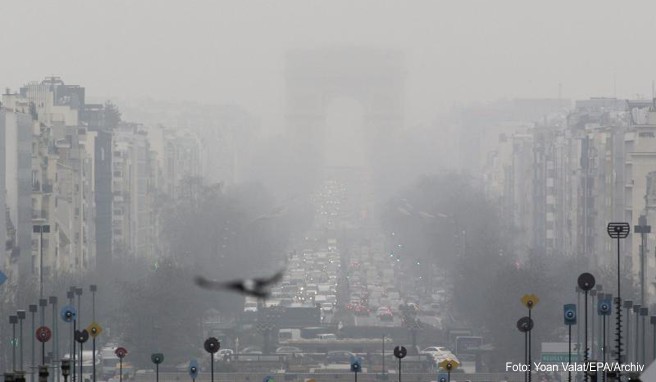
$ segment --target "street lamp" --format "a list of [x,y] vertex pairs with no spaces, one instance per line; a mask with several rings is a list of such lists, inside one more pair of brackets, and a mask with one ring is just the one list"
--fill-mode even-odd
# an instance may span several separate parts
[[[580,289],[584,291],[584,310],[585,314],[584,325],[584,361],[587,365],[588,361],[589,352],[588,341],[588,292],[594,287],[596,282],[594,276],[589,273],[582,273],[578,278],[577,283]],[[588,380],[588,375],[586,372],[584,375],[584,380],[587,382]]]
[[83,289],[82,287],[78,288],[76,287],[74,290],[75,294],[77,297],[77,316],[76,318],[78,322],[82,323],[81,316],[81,296],[83,293]]
[[[35,315],[38,309],[37,304],[31,304],[28,309],[31,314],[31,334],[35,333]],[[32,335],[31,345],[31,367],[33,371],[36,365],[35,362],[35,336]],[[34,372],[30,373],[30,377],[31,382],[34,382]]]
[[68,378],[69,374],[70,376],[71,363],[70,359],[62,359],[61,362],[61,373],[64,378],[64,382],[67,382]]
[[[641,308],[641,304],[634,304],[633,307],[633,311],[635,315],[635,333],[634,356],[634,360],[636,363],[639,362],[640,358],[640,354],[639,352],[640,348],[639,346],[640,342],[639,340],[640,336],[639,313]],[[628,322],[628,317],[627,320]]]
[[652,333],[653,337],[652,344],[652,361],[656,359],[656,315],[652,315],[651,317],[650,315],[650,323],[652,326]]
[[[52,355],[54,360],[58,359],[59,347],[59,334],[57,328],[57,304],[58,300],[57,296],[49,296],[49,302],[52,306],[52,326],[53,334],[54,338],[52,344]],[[57,381],[59,382],[60,378],[59,373],[55,372],[55,374],[57,377]],[[54,361],[52,365],[57,365]]]
[[24,370],[23,365],[24,367],[23,358],[23,321],[26,317],[26,313],[25,310],[18,310],[17,313],[17,317],[19,321],[19,341],[18,343],[20,347],[20,354],[19,361],[20,369],[18,369],[22,371]]
[[647,220],[645,215],[641,215],[638,220],[639,224],[634,226],[634,233],[640,233],[641,237],[640,254],[640,304],[645,307],[645,261],[646,239],[647,234],[651,233],[651,226],[647,224]]
[[642,319],[642,334],[641,355],[641,362],[644,366],[646,359],[646,342],[645,342],[647,334],[646,329],[646,318],[648,315],[648,308],[644,307],[640,309],[639,313]]
[[627,360],[629,360],[630,350],[631,349],[629,345],[630,343],[630,320],[629,318],[631,309],[633,306],[633,301],[631,300],[625,300],[623,306],[626,310],[627,323],[626,327],[627,339],[626,344],[627,348],[627,352],[626,356]]
[[[92,345],[93,351],[92,355],[93,369],[93,382],[96,382],[96,337],[98,333],[94,332],[90,334],[92,334]],[[89,289],[92,294],[92,325],[96,325],[95,318],[95,294],[97,290],[97,285],[91,284],[89,287]]]
[[[590,353],[591,359],[596,359],[595,332],[595,314],[592,314],[590,320],[590,327],[591,339],[590,344],[591,348]],[[596,306],[595,299],[597,295],[597,287],[589,292],[591,299],[591,306],[594,312]]]
[[12,348],[12,371],[15,372],[16,370],[16,327],[15,327],[18,322],[18,317],[15,315],[10,315],[9,318],[9,322],[12,326],[12,338],[11,342]]
[[96,322],[95,321],[95,294],[97,290],[97,285],[93,284],[91,284],[89,288],[91,293],[92,293],[92,321]]
[[[622,305],[621,301],[620,274],[621,269],[620,248],[620,239],[625,239],[630,234],[630,225],[624,222],[616,223],[610,222],[607,227],[607,232],[612,239],[617,239],[617,294],[615,302],[616,302],[616,343],[617,361],[620,365],[622,361],[622,326],[621,311]],[[617,376],[619,377],[619,372]]]
[[40,238],[39,240],[40,264],[39,268],[40,284],[40,292],[39,297],[43,299],[43,233],[50,233],[50,225],[46,224],[34,224],[33,227],[33,233],[39,233]]

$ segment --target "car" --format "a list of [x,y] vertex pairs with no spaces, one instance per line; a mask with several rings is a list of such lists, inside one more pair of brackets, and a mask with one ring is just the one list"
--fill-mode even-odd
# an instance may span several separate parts
[[304,352],[300,348],[292,346],[281,346],[276,349],[275,353],[280,354],[298,354]]
[[442,355],[446,353],[450,353],[450,352],[446,347],[436,346],[432,346],[424,349],[419,352],[421,354],[428,354],[436,356]]
[[260,347],[256,346],[249,346],[251,347],[247,347],[242,350],[241,353],[246,354],[262,354],[262,351]]
[[329,351],[326,356],[325,364],[350,364],[351,360],[354,356],[354,354],[348,351]]
[[244,304],[244,312],[257,312],[258,310],[258,306],[257,302],[251,301],[249,301]]
[[224,349],[220,349],[216,354],[215,352],[215,359],[218,360],[230,360],[235,352],[231,349],[226,349],[228,348]]
[[326,302],[321,304],[321,310],[325,313],[333,313],[334,308],[332,303],[328,302]]
[[386,307],[379,307],[377,311],[377,317],[382,321],[393,321],[393,314],[390,308]]

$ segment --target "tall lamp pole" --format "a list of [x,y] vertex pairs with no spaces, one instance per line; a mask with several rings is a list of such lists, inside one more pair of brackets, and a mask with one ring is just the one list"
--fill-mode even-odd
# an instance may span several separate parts
[[17,313],[17,317],[19,321],[19,341],[18,343],[20,347],[20,354],[19,361],[20,369],[18,370],[24,371],[23,352],[24,347],[23,346],[23,320],[26,318],[26,314],[25,310],[18,310]]
[[[46,224],[34,224],[33,227],[33,233],[38,233],[40,237],[39,238],[39,256],[40,260],[39,261],[39,277],[40,287],[39,298],[42,299],[43,297],[43,233],[50,233],[50,225]],[[42,322],[42,326],[44,325]]]
[[[35,355],[35,344],[36,338],[32,334],[31,339],[31,366],[32,372],[30,374],[30,378],[31,382],[34,382],[35,373],[33,371],[36,370]],[[35,333],[35,316],[38,309],[37,304],[30,304],[28,309],[31,314],[31,333]]]
[[12,371],[16,373],[16,340],[17,342],[16,335],[16,325],[18,322],[18,317],[15,315],[10,315],[9,318],[9,322],[12,326],[12,338],[11,342],[12,350]]
[[50,296],[49,301],[52,306],[52,326],[53,334],[54,338],[52,344],[52,354],[53,360],[52,364],[55,369],[55,373],[57,381],[58,382],[60,381],[60,373],[56,370],[58,363],[53,361],[58,359],[59,349],[59,343],[58,338],[59,340],[58,334],[59,335],[57,328],[57,303],[58,301],[57,296]]
[[635,334],[634,355],[634,362],[638,363],[640,360],[640,326],[639,321],[641,305],[639,304],[634,304],[633,309],[635,316],[635,331],[634,329]]
[[[92,341],[93,355],[92,359],[93,365],[93,382],[96,382],[96,339],[97,333],[92,333]],[[95,294],[97,290],[97,285],[93,284],[89,287],[92,297],[92,325],[96,325],[95,320]]]
[[653,337],[652,344],[652,361],[656,360],[656,315],[652,315],[651,317],[650,315],[650,323],[652,326],[652,333]]
[[[584,349],[584,361],[587,365],[588,361],[589,352],[588,343],[588,292],[594,287],[596,282],[594,276],[589,273],[582,273],[578,278],[577,282],[580,288],[580,289],[584,291]],[[587,382],[588,380],[588,373],[584,373],[584,380]]]
[[641,317],[642,325],[642,334],[641,353],[641,357],[640,362],[644,365],[646,361],[646,339],[647,335],[646,328],[646,318],[648,315],[648,308],[644,307],[642,308],[641,308],[639,313]]
[[[627,238],[630,232],[630,224],[623,222],[610,222],[607,227],[607,232],[612,239],[617,239],[617,295],[615,300],[616,304],[616,355],[618,364],[622,364],[622,321],[621,314],[622,316],[621,289],[621,277],[620,273],[621,269],[620,240]],[[617,377],[620,377],[619,372]]]
[[640,306],[646,306],[645,295],[645,264],[646,238],[647,234],[651,233],[651,226],[647,224],[647,220],[645,215],[641,215],[638,220],[638,225],[634,225],[634,232],[639,233],[641,237],[640,254]]
[[629,320],[631,309],[633,306],[633,301],[631,300],[625,300],[623,304],[623,306],[626,310],[627,323],[626,327],[627,339],[626,343],[627,349],[626,358],[628,362],[629,359],[631,346],[630,348],[630,335],[631,331],[630,324],[630,318]]

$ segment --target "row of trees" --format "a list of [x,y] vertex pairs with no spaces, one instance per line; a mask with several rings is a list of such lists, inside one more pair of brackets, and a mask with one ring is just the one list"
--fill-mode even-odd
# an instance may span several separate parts
[[[99,347],[110,339],[118,341],[130,351],[130,361],[141,368],[150,365],[150,354],[156,351],[165,353],[168,364],[186,362],[192,357],[199,357],[204,353],[202,346],[205,334],[202,329],[203,316],[209,311],[217,312],[228,321],[243,310],[243,299],[239,294],[201,290],[194,284],[194,276],[201,275],[208,278],[228,280],[272,274],[284,266],[287,243],[295,224],[306,224],[311,216],[302,202],[280,207],[260,184],[245,184],[229,188],[214,184],[208,184],[201,178],[190,178],[184,181],[188,191],[179,201],[160,199],[158,210],[161,214],[160,248],[164,251],[155,259],[116,257],[109,268],[97,269],[84,274],[70,274],[53,280],[47,279],[45,285],[46,298],[52,294],[58,297],[60,307],[68,303],[66,293],[72,285],[83,286],[81,325],[85,328],[91,321],[91,294],[88,286],[96,283],[96,319],[105,330],[99,338]],[[18,295],[12,290],[2,290],[0,306],[7,315],[38,302],[38,277],[22,279]],[[10,336],[4,336],[0,341],[4,364],[11,361]],[[68,345],[68,335],[61,332],[61,357]],[[5,316],[0,325],[3,333],[12,333]],[[51,326],[51,305],[46,310],[46,325]],[[24,330],[25,338],[29,338],[31,329],[26,326]],[[68,327],[57,317],[60,328]]]
[[[383,227],[393,243],[403,243],[402,254],[411,262],[420,262],[422,267],[415,267],[428,287],[440,287],[431,284],[435,271],[446,274],[447,285],[451,286],[448,312],[456,321],[477,329],[496,349],[491,354],[490,368],[502,370],[507,360],[523,360],[523,338],[514,325],[518,319],[528,313],[520,302],[522,295],[529,293],[537,294],[541,301],[534,311],[536,327],[533,333],[534,345],[546,341],[562,341],[565,331],[562,321],[562,304],[576,302],[575,288],[577,276],[583,272],[591,272],[611,290],[615,279],[611,268],[592,268],[586,258],[555,255],[549,257],[520,253],[513,245],[514,227],[502,220],[499,208],[489,203],[473,180],[464,175],[451,173],[424,177],[408,188],[400,191],[387,205],[382,216]],[[627,286],[626,295],[630,295],[632,282],[628,275],[623,285]]]

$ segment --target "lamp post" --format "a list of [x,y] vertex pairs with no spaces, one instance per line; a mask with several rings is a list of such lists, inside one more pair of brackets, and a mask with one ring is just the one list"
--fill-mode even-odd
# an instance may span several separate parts
[[652,333],[653,337],[652,344],[652,361],[656,359],[656,315],[652,315],[651,317],[650,315],[650,323],[652,326]]
[[11,342],[12,348],[12,372],[16,372],[16,340],[16,325],[18,322],[18,317],[15,315],[10,315],[9,318],[9,322],[12,326],[12,338]]
[[[611,294],[600,294],[598,300],[598,313],[602,321],[602,346],[601,350],[602,356],[602,361],[605,365],[606,361],[606,352],[607,354],[606,345],[606,324],[607,316],[611,316],[610,315],[612,311],[611,298]],[[603,380],[606,381],[606,374],[605,371],[602,375]]]
[[[596,282],[594,276],[589,273],[582,273],[578,278],[577,283],[584,292],[584,308],[585,312],[584,325],[584,344],[585,348],[584,353],[584,361],[587,365],[588,361],[588,332],[587,328],[588,322],[588,292],[594,287]],[[588,374],[584,372],[584,380],[587,382],[588,380]]]
[[640,346],[640,335],[639,314],[641,306],[640,304],[634,304],[633,308],[633,312],[635,316],[635,328],[634,333],[635,333],[634,356],[634,360],[635,362],[639,362],[640,358],[640,352],[639,354]]
[[645,297],[645,252],[647,243],[646,242],[646,235],[651,233],[651,226],[647,224],[647,220],[645,215],[641,215],[638,220],[638,225],[634,226],[634,233],[640,233],[641,238],[640,253],[640,303],[642,306],[646,306]]
[[640,361],[644,366],[646,359],[646,338],[647,334],[646,329],[646,318],[648,315],[648,308],[644,307],[642,307],[639,312],[641,318],[642,324],[642,331],[641,352],[641,356]]
[[[38,309],[37,304],[29,305],[29,309],[28,309],[31,314],[31,333],[35,333],[35,315]],[[31,335],[31,369],[34,370],[36,366],[35,361],[35,337]],[[34,382],[34,372],[30,373],[30,378],[31,382]]]
[[[595,314],[591,314],[590,325],[591,340],[590,349],[590,354],[592,360],[596,359],[595,333]],[[594,313],[595,303],[595,299],[597,295],[597,289],[594,289],[589,292],[591,299],[591,306]]]
[[[93,355],[92,359],[93,365],[93,382],[96,382],[96,333],[92,333],[92,341]],[[91,284],[89,288],[92,295],[92,325],[95,325],[95,294],[97,290],[97,285]]]
[[96,322],[95,321],[95,294],[97,291],[97,285],[93,284],[89,287],[91,294],[92,292],[92,321]]
[[[69,348],[70,352],[70,357],[72,365],[71,372],[72,370],[72,381],[75,381],[76,373],[76,347],[75,340],[76,320],[74,316],[69,322],[71,322],[71,332]],[[72,285],[67,293],[67,297],[69,301],[69,306],[73,307],[73,303],[75,294],[75,287]]]
[[[577,325],[576,331],[577,339],[577,344],[576,348],[577,354],[577,361],[581,359],[580,351],[581,347],[580,329],[580,325]],[[577,301],[576,306],[579,307],[581,306],[580,301],[580,297],[583,292],[577,285],[575,289],[577,296]]]
[[74,291],[76,296],[77,296],[77,316],[76,318],[78,322],[82,323],[81,316],[81,297],[83,293],[83,289],[82,287],[78,288],[76,287]]
[[[57,324],[57,303],[58,301],[57,296],[50,296],[49,301],[52,306],[52,324],[53,336],[54,338],[52,344],[52,354],[53,360],[58,359],[59,347]],[[60,380],[60,376],[58,372],[55,372],[57,382],[61,381]],[[56,368],[56,362],[53,362],[53,367]]]
[[[528,310],[528,318],[532,321],[532,309],[538,304],[539,300],[537,296],[533,294],[528,294],[523,296],[521,300],[522,304],[526,306]],[[532,324],[528,331],[528,381],[531,382],[532,378],[532,356],[531,335],[533,326]]]
[[[576,325],[576,304],[565,304],[564,307],[564,321],[568,328],[568,361],[570,365],[572,361],[571,359],[572,353],[571,345],[572,343],[572,325]],[[571,382],[571,370],[568,370],[568,382]]]
[[[33,227],[33,233],[39,233],[39,248],[40,258],[39,263],[40,289],[39,296],[41,300],[43,297],[43,233],[50,233],[50,225],[46,224],[34,224]],[[42,326],[44,325],[42,322]]]
[[23,321],[26,317],[26,313],[25,310],[18,310],[17,313],[17,317],[19,321],[19,341],[18,343],[20,347],[19,359],[19,363],[20,369],[18,370],[24,371],[23,352]]
[[68,382],[68,377],[70,373],[71,366],[70,359],[62,359],[61,362],[61,373],[64,378],[64,382]]
[[[616,351],[618,365],[622,363],[622,329],[621,310],[622,306],[621,299],[621,289],[620,274],[621,268],[620,245],[620,240],[628,237],[630,230],[630,225],[624,222],[616,223],[610,222],[607,227],[607,232],[612,239],[617,239],[617,286],[616,307]],[[617,377],[620,377],[619,372]]]
[[626,310],[627,323],[626,327],[627,339],[626,344],[627,348],[627,352],[626,356],[627,360],[629,360],[630,350],[631,349],[630,344],[630,321],[629,317],[631,309],[633,306],[633,301],[631,300],[625,300],[623,306]]

